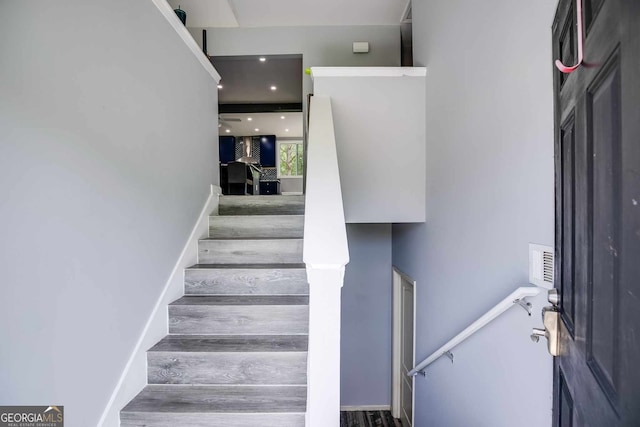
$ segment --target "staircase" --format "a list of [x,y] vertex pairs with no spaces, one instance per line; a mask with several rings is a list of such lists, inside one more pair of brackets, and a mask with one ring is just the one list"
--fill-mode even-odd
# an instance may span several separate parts
[[210,238],[199,241],[199,264],[185,270],[185,296],[169,305],[169,334],[148,351],[148,385],[120,412],[121,427],[169,427],[180,426],[273,427],[304,426],[307,394],[308,286],[302,255],[304,196],[221,196],[218,216],[210,217]]

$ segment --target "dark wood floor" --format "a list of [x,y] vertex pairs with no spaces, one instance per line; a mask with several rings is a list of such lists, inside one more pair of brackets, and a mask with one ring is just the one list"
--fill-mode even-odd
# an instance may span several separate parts
[[341,417],[341,422],[340,427],[402,427],[400,420],[393,418],[390,411],[343,411],[340,413]]

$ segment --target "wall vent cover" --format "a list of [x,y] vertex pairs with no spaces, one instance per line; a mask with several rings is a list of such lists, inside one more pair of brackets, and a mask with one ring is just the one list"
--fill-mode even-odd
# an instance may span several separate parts
[[529,243],[529,280],[531,284],[549,289],[554,288],[554,249],[553,247]]

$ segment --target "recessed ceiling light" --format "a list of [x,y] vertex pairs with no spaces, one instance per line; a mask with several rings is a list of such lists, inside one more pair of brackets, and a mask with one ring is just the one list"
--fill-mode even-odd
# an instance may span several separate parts
[[252,117],[248,117],[247,119],[248,121],[252,121]]
[[230,129],[226,129],[225,133],[226,131],[226,133],[230,133]]
[[255,128],[254,131],[257,132],[259,131],[259,128]]
[[266,60],[266,58],[264,57],[260,57],[259,60],[261,62],[265,62]]
[[287,118],[284,116],[279,117],[282,119],[283,119]]
[[277,89],[278,88],[274,85],[273,85],[270,87],[271,91],[276,91]]
[[217,86],[218,89],[223,89],[223,85],[219,84]]
[[289,129],[285,129],[285,132],[289,132]]

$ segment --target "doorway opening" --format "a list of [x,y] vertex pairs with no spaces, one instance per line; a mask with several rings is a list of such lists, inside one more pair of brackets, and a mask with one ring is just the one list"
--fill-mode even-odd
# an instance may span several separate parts
[[392,417],[401,419],[403,427],[411,427],[413,423],[414,393],[414,386],[415,378],[406,375],[415,366],[415,318],[416,282],[398,269],[393,267],[393,327],[392,388]]
[[220,180],[223,194],[256,195],[289,195],[302,194],[304,161],[302,143],[304,137],[302,79],[302,55],[256,55],[252,56],[215,56],[210,59],[222,77],[218,89],[219,113],[218,117],[219,139]]

